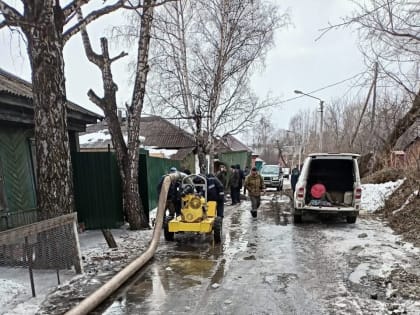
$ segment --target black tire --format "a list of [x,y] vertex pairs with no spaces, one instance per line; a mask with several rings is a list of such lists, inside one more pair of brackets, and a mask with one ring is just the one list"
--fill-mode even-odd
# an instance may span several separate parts
[[346,219],[347,223],[352,224],[354,224],[356,222],[357,216],[347,216]]
[[214,242],[217,244],[221,243],[222,235],[222,224],[223,222],[221,217],[215,217],[215,219],[213,225],[213,230]]
[[281,190],[281,187],[279,186],[277,186],[276,190],[279,191]]
[[169,221],[173,218],[168,216],[164,218],[163,226],[164,232],[164,236],[166,241],[174,241],[174,232],[169,232]]
[[297,224],[302,223],[302,215],[295,214],[294,216],[293,214],[294,219],[294,223]]

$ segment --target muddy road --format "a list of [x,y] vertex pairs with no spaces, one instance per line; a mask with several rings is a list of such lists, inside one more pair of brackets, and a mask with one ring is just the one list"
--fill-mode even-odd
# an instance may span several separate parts
[[410,245],[400,241],[382,222],[361,216],[354,225],[333,219],[304,218],[305,222],[294,226],[290,214],[290,199],[283,193],[269,192],[264,197],[257,218],[251,218],[249,201],[244,201],[239,205],[225,207],[222,245],[212,244],[212,238],[199,235],[177,234],[174,242],[165,242],[163,238],[154,259],[132,281],[97,310],[95,314],[420,314],[420,262],[418,250]]

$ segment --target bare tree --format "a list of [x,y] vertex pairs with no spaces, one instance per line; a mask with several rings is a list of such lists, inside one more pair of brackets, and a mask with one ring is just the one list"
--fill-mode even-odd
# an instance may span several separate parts
[[[420,114],[420,82],[419,78],[420,54],[420,26],[418,22],[420,18],[420,5],[419,1],[399,0],[392,1],[386,0],[371,0],[363,2],[353,1],[356,9],[350,17],[344,18],[342,23],[325,28],[321,36],[334,28],[351,26],[358,30],[361,41],[361,49],[368,63],[378,62],[378,79],[384,87],[391,81],[395,83],[392,88],[399,87],[405,94],[411,98],[411,106],[395,124],[378,149],[379,162],[385,160],[398,139],[415,121]],[[369,127],[374,131],[374,125],[372,120]],[[380,167],[379,163],[376,168]]]
[[199,0],[193,2],[183,0],[165,7],[159,15],[159,21],[155,30],[156,42],[153,67],[158,78],[152,86],[154,100],[159,100],[153,107],[169,116],[174,116],[186,119],[187,127],[195,134],[201,171],[206,169],[205,155],[213,156],[213,135],[234,134],[255,121],[257,110],[274,104],[274,100],[269,99],[261,103],[249,88],[249,77],[258,60],[262,61],[273,40],[274,30],[287,21],[285,15],[279,16],[276,8],[264,1],[214,0],[207,1]]
[[11,30],[21,31],[26,39],[27,49],[32,70],[32,79],[35,131],[37,169],[37,190],[38,206],[44,219],[74,211],[74,203],[69,146],[69,140],[67,130],[67,103],[65,85],[63,50],[64,45],[71,37],[79,31],[81,26],[85,25],[100,17],[124,6],[125,1],[116,1],[112,4],[108,5],[103,4],[100,8],[90,12],[82,21],[74,22],[75,11],[89,1],[79,0],[72,1],[62,7],[59,0],[22,1],[23,7],[18,5],[14,6],[8,4],[4,1],[0,0],[0,12],[3,18],[0,22],[0,29],[7,27]]
[[[107,38],[101,38],[101,42],[102,54],[96,54],[92,49],[86,28],[82,28],[82,37],[87,57],[93,63],[98,66],[102,73],[104,96],[101,98],[90,89],[88,93],[90,100],[103,110],[105,114],[105,118],[108,124],[113,144],[116,154],[123,185],[123,196],[125,213],[131,229],[138,229],[148,227],[147,217],[142,206],[138,185],[138,170],[140,139],[140,119],[143,106],[146,89],[147,78],[149,67],[148,63],[149,55],[150,36],[153,20],[153,16],[155,8],[158,4],[156,0],[145,0],[138,4],[135,12],[139,15],[138,40],[138,45],[134,86],[132,99],[130,105],[126,104],[127,112],[127,131],[128,139],[127,144],[124,140],[123,134],[120,123],[118,119],[116,98],[117,86],[113,79],[111,67],[112,63],[127,55],[124,51],[117,56],[112,58],[109,55]],[[83,20],[81,11],[78,12],[79,20]]]

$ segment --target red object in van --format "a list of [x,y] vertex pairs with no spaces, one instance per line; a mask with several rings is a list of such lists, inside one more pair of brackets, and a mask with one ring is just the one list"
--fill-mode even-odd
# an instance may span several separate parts
[[319,199],[320,198],[326,193],[326,189],[324,185],[319,183],[314,185],[313,185],[311,189],[311,195],[315,198]]

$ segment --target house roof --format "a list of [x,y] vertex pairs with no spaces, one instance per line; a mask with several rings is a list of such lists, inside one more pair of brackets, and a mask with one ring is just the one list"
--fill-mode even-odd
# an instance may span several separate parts
[[215,141],[216,149],[216,150],[220,152],[229,151],[243,151],[252,152],[252,150],[247,146],[235,137],[232,135],[227,134],[221,137]]
[[194,138],[191,134],[180,128],[176,126],[167,120],[161,117],[156,116],[141,117],[140,134],[145,137],[144,146],[155,146],[161,148],[195,148],[195,142]]
[[[195,142],[193,136],[184,130],[176,126],[164,118],[157,116],[149,116],[140,118],[140,134],[144,139],[141,144],[145,147],[152,147],[157,149],[161,148],[168,149],[186,149],[190,152],[195,146]],[[84,138],[89,138],[89,134],[92,134],[100,132],[104,133],[105,135],[109,134],[107,122],[103,121],[93,125],[89,125],[86,130],[86,133],[80,135]],[[91,141],[88,142],[80,141],[81,148],[98,148],[107,147],[108,144],[112,145],[110,138],[103,138],[96,141],[92,137]],[[122,124],[122,132],[126,135],[127,126],[125,120]]]
[[[33,124],[33,114],[32,91],[32,84],[0,68],[0,101],[8,107],[7,115],[0,116],[0,120],[4,120],[18,122],[16,115],[23,116],[22,113],[25,112],[26,116],[20,122]],[[81,122],[86,124],[96,122],[97,119],[101,119],[104,117],[69,101],[67,103],[69,120],[79,127]]]
[[[193,135],[181,128],[176,126],[166,119],[159,116],[152,116],[141,117],[140,124],[140,135],[145,139],[141,141],[144,148],[169,149],[178,149],[177,153],[172,155],[170,159],[184,159],[196,146]],[[102,121],[96,124],[87,126],[85,133],[80,134],[80,149],[95,149],[97,150],[106,149],[109,144],[112,149],[112,143],[106,121]],[[215,148],[215,152],[226,152],[245,151],[250,152],[252,150],[232,135],[226,135],[226,136],[214,139]],[[126,121],[123,121],[121,126],[123,134],[126,138],[127,130]]]

